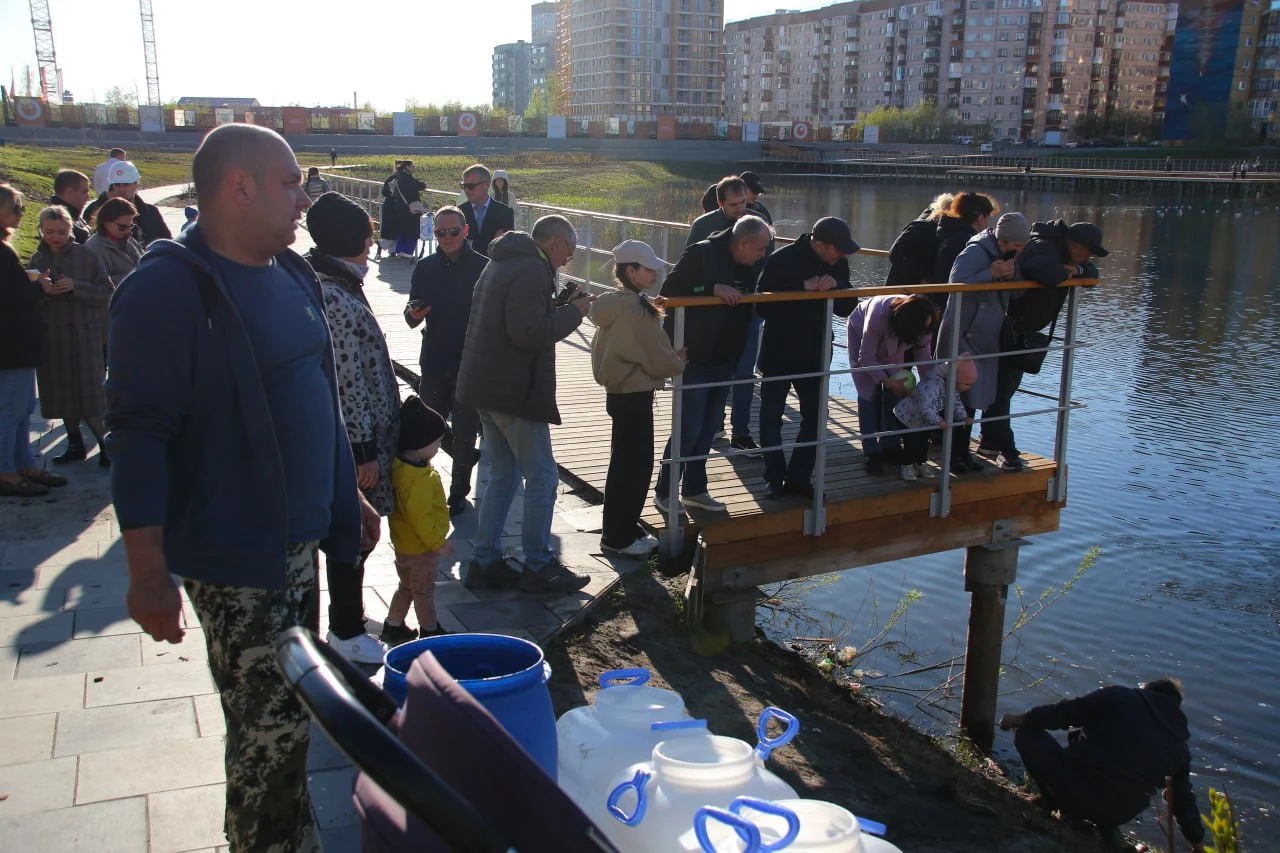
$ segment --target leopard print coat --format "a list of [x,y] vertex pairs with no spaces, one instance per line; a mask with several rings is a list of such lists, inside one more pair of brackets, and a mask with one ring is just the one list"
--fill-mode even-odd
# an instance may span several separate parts
[[357,465],[376,460],[379,467],[379,478],[375,486],[364,491],[366,498],[381,515],[389,515],[394,505],[391,481],[391,464],[397,450],[400,401],[399,390],[385,337],[363,293],[361,281],[342,263],[313,249],[307,256],[319,278],[334,348],[339,396],[344,420]]

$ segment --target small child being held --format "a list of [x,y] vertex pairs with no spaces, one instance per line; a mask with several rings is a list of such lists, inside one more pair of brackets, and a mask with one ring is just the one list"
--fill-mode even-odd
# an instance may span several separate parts
[[[390,534],[395,556],[399,585],[391,600],[381,639],[391,647],[415,638],[447,633],[439,624],[434,603],[436,576],[440,558],[452,554],[452,543],[446,539],[449,529],[449,514],[441,478],[430,461],[438,451],[447,430],[445,419],[415,396],[409,396],[400,409],[398,454],[393,461],[391,474],[395,506],[389,518]],[[403,624],[412,603],[419,626],[417,633]]]
[[[946,364],[942,364],[929,376],[919,381],[909,395],[901,399],[893,409],[894,416],[907,428],[932,427],[945,430],[947,409],[951,411],[953,441],[968,442],[968,430],[953,427],[972,424],[960,395],[977,381],[977,367],[965,352],[957,362],[956,391],[948,407],[946,398],[947,374]],[[911,481],[935,476],[925,464],[930,442],[928,432],[916,432],[903,435],[903,457],[901,469],[901,479]],[[958,452],[953,446],[953,454]]]

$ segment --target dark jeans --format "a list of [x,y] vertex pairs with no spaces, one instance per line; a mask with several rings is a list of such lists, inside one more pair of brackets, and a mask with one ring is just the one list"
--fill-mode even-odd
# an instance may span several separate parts
[[[750,382],[732,386],[729,393],[730,399],[730,408],[731,438],[750,437],[750,417],[755,385]],[[732,378],[736,380],[750,378],[755,374],[763,320],[753,310],[746,343],[733,372]],[[718,431],[724,431],[723,414]]]
[[[707,454],[711,447],[714,435],[722,423],[724,407],[729,393],[728,385],[682,392],[681,457]],[[689,385],[729,381],[736,365],[730,363],[711,367],[688,364],[683,372],[683,382]],[[700,495],[707,492],[706,460],[698,460],[682,463],[682,496]],[[658,494],[665,498],[669,488],[671,466],[663,464],[655,488]],[[671,458],[671,443],[669,439],[663,452],[663,460]]]
[[1048,797],[1066,814],[1092,821],[1101,828],[1120,826],[1134,818],[1150,804],[1147,794],[1135,787],[1127,789],[1074,760],[1070,748],[1063,747],[1056,737],[1043,729],[1024,726],[1016,730],[1014,739],[1016,747],[1029,775],[1035,780],[1042,793]]
[[328,611],[330,630],[341,639],[350,639],[365,633],[366,623],[363,607],[363,592],[364,562],[372,551],[363,551],[354,564],[335,561],[326,557],[326,578],[330,601]]
[[630,393],[607,393],[606,409],[612,420],[611,452],[604,496],[602,542],[610,547],[625,548],[634,542],[641,534],[638,523],[652,478],[654,437],[653,412],[654,391]]
[[[1009,358],[1000,358],[997,363],[997,387],[994,401],[982,412],[983,418],[996,417],[1004,417],[1010,414],[1012,398],[1019,388],[1025,372],[1011,364]],[[1015,451],[1016,445],[1012,421],[1004,420],[990,423],[982,423],[980,445],[1002,451]]]
[[477,437],[481,426],[477,411],[456,403],[455,398],[457,374],[430,374],[422,369],[419,395],[425,404],[447,419],[451,419],[452,428],[442,443],[442,448],[453,460],[449,493],[449,498],[464,498],[471,492],[471,473],[475,464]]
[[[892,410],[899,398],[884,389],[883,385],[877,384],[870,398],[858,398],[859,432],[865,434],[892,430],[901,428]],[[870,438],[861,440],[864,455],[871,456],[880,454],[886,450],[897,451],[901,444],[901,439],[895,435],[881,438]]]
[[[817,435],[819,394],[821,377],[792,380],[771,380],[766,376],[761,384],[761,398],[759,418],[761,443],[764,448],[781,444],[781,428],[788,392],[794,386],[798,400],[801,419],[797,442],[815,441]],[[785,482],[797,485],[810,484],[816,457],[816,447],[794,447],[789,465],[782,450],[768,450],[764,452],[765,478],[770,484],[779,485]]]

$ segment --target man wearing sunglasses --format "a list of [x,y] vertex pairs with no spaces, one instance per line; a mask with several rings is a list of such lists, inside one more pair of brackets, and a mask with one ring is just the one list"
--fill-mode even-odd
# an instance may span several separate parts
[[411,329],[425,321],[420,359],[421,383],[419,393],[424,403],[452,422],[452,429],[441,446],[453,461],[448,501],[449,515],[457,515],[468,510],[467,498],[471,488],[471,473],[475,463],[479,418],[475,411],[456,402],[455,391],[475,285],[488,260],[472,248],[465,216],[457,207],[447,206],[436,212],[434,220],[435,252],[417,263],[412,276],[410,298],[403,315]]
[[515,229],[514,213],[511,207],[489,197],[491,173],[483,164],[475,164],[464,172],[461,185],[467,200],[459,206],[465,217],[470,231],[470,238],[473,249],[487,258],[489,243],[502,234]]

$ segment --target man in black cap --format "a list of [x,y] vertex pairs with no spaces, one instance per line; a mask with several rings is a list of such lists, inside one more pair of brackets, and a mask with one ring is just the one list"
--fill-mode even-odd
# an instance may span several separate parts
[[[822,371],[825,353],[830,353],[830,329],[825,327],[825,305],[819,300],[761,303],[756,307],[765,324],[759,354],[759,368],[762,376],[759,418],[761,441],[766,449],[781,444],[781,427],[788,391],[794,387],[799,403],[801,422],[797,442],[817,441],[818,407],[823,378],[779,379],[770,378]],[[830,291],[851,288],[848,256],[860,250],[846,221],[835,217],[826,217],[815,222],[813,230],[769,256],[757,287],[758,292]],[[769,498],[776,499],[788,493],[811,499],[813,492],[811,481],[817,447],[794,447],[789,465],[781,448],[763,451]],[[855,299],[834,300],[834,314],[846,318],[857,304]]]
[[[1205,833],[1190,784],[1189,728],[1182,706],[1182,689],[1178,679],[1161,678],[1138,687],[1108,686],[1080,697],[1001,717],[1000,728],[1015,730],[1014,743],[1027,771],[1039,787],[1042,804],[1070,816],[1094,822],[1109,849],[1129,851],[1119,828],[1148,807],[1151,795],[1165,788],[1166,779],[1170,779],[1170,808],[1194,853],[1203,853]],[[1065,748],[1048,730],[1071,729]]]
[[747,188],[748,210],[755,213],[772,225],[773,220],[770,212],[759,197],[767,193],[758,175],[752,171],[744,171],[739,176]]

